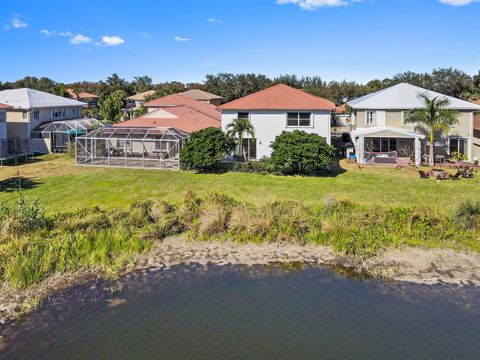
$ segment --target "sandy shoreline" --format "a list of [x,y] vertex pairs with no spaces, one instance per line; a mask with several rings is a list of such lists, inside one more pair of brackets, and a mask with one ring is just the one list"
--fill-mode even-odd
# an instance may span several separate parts
[[[311,245],[253,244],[240,245],[232,243],[186,241],[179,238],[171,238],[158,243],[151,251],[138,257],[135,262],[128,265],[119,275],[124,275],[130,272],[151,268],[167,269],[175,265],[196,263],[206,265],[259,265],[275,263],[288,263],[295,262],[322,265],[342,266],[388,280],[430,284],[442,283],[480,286],[480,254],[457,252],[452,250],[409,248],[388,250],[376,257],[364,260],[336,253],[331,247]],[[91,269],[68,274],[55,275],[40,283],[23,290],[12,289],[6,286],[0,287],[0,328],[39,306],[42,300],[58,292],[108,275],[99,270]]]

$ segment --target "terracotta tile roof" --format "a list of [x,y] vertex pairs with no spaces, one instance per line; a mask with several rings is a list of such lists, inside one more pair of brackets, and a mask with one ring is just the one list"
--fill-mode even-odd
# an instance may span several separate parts
[[171,106],[187,105],[211,117],[221,119],[221,115],[216,106],[189,98],[178,94],[172,94],[144,103],[144,107],[161,107],[165,109]]
[[165,108],[160,108],[137,118],[122,122],[114,126],[129,127],[173,127],[189,133],[210,127],[221,128],[221,120],[219,111],[216,117],[212,117],[188,105],[178,105]]
[[10,109],[13,107],[11,106],[6,104],[0,103],[0,109],[4,110],[6,109]]
[[74,89],[70,88],[67,88],[66,90],[69,95],[70,98],[77,99],[81,99],[96,98],[100,98],[97,95],[86,92],[81,92],[78,94],[75,93]]
[[279,84],[233,101],[220,106],[220,110],[302,110],[326,110],[331,111],[335,110],[335,104],[327,100],[307,93],[283,84]]
[[202,90],[197,89],[194,89],[183,92],[179,94],[195,100],[201,100],[205,101],[214,100],[219,100],[223,99],[222,97]]
[[127,97],[128,100],[139,101],[145,100],[147,97],[155,95],[155,90],[150,90],[140,93]]

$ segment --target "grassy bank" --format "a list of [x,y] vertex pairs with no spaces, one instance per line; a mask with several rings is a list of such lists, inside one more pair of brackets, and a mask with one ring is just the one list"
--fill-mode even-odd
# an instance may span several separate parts
[[470,198],[480,199],[480,179],[438,182],[434,180],[420,180],[417,172],[407,169],[397,170],[389,168],[360,168],[346,164],[332,177],[318,178],[267,176],[244,173],[228,173],[216,175],[204,175],[181,171],[159,171],[128,169],[105,169],[74,166],[73,159],[63,155],[50,155],[38,158],[35,162],[17,167],[0,167],[0,202],[15,202],[18,197],[16,191],[18,187],[17,175],[24,178],[22,185],[24,194],[33,198],[39,198],[49,214],[59,211],[78,209],[91,206],[101,206],[105,209],[127,208],[132,202],[161,199],[170,202],[179,203],[185,190],[190,189],[199,194],[204,195],[214,191],[228,194],[237,200],[250,202],[258,205],[276,201],[296,201],[312,206],[331,198],[354,201],[361,204],[391,207],[424,206],[446,214],[452,211],[463,201]]
[[388,248],[407,246],[420,246],[429,248],[447,248],[480,252],[480,222],[480,203],[469,202],[462,204],[457,211],[448,215],[420,207],[385,207],[360,204],[354,202],[330,200],[307,206],[299,202],[286,201],[257,204],[238,200],[227,195],[214,193],[201,197],[188,190],[176,205],[162,200],[135,203],[126,210],[107,210],[94,207],[68,213],[46,215],[39,203],[21,198],[17,203],[0,207],[0,282],[16,287],[23,288],[36,283],[55,273],[69,272],[84,268],[91,268],[114,272],[133,260],[136,255],[150,249],[154,243],[167,237],[181,234],[194,241],[210,240],[219,241],[229,240],[239,243],[275,243],[331,245],[340,253],[369,258]]

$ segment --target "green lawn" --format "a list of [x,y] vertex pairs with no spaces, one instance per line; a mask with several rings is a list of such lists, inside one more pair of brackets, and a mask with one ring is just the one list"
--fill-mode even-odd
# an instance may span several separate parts
[[378,204],[392,206],[423,206],[432,207],[445,212],[452,210],[461,201],[468,198],[480,198],[479,179],[441,182],[433,180],[420,180],[416,171],[406,169],[398,170],[387,168],[359,168],[354,165],[346,166],[345,170],[335,177],[319,178],[267,176],[239,173],[228,173],[217,175],[205,175],[182,171],[164,171],[125,169],[104,169],[84,167],[75,167],[72,159],[64,155],[48,155],[26,165],[0,168],[0,201],[11,201],[18,198],[18,192],[10,187],[9,179],[18,175],[33,181],[32,187],[23,190],[24,194],[30,197],[39,198],[42,204],[50,211],[70,210],[95,205],[105,208],[123,208],[138,200],[159,199],[176,202],[181,198],[184,191],[190,189],[199,194],[203,194],[216,191],[226,193],[236,198],[258,203],[279,200],[297,200],[309,205],[324,201],[330,198],[349,199],[366,204]]

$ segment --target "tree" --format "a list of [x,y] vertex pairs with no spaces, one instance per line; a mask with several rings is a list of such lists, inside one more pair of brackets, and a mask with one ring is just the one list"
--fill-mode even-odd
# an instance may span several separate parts
[[120,90],[116,90],[108,95],[103,102],[100,103],[99,109],[99,113],[101,117],[105,120],[109,122],[117,122],[120,118],[121,114],[121,110],[124,105],[124,101],[127,95],[124,91]]
[[182,166],[202,172],[212,172],[216,170],[218,162],[226,156],[231,153],[235,146],[235,142],[220,129],[216,128],[206,128],[196,132],[193,132],[183,147],[180,156]]
[[436,137],[440,135],[448,134],[450,127],[458,123],[458,111],[447,108],[449,104],[448,98],[444,98],[436,97],[430,98],[425,94],[420,94],[419,96],[424,102],[425,107],[413,109],[406,113],[405,122],[407,123],[416,124],[418,129],[428,135],[430,144],[429,159],[429,165],[434,166],[434,142]]
[[324,138],[316,134],[311,134],[297,129],[292,132],[285,131],[281,134],[277,136],[271,146],[273,150],[270,161],[277,169],[283,172],[292,172],[296,174],[307,174],[317,170],[325,169],[330,164],[335,154],[335,148],[327,144]]
[[235,119],[227,125],[227,134],[233,139],[238,139],[238,154],[241,155],[243,160],[246,160],[246,155],[243,146],[243,139],[245,135],[249,135],[254,139],[254,128],[251,124],[248,119]]
[[148,91],[153,89],[153,82],[151,78],[145,75],[146,76],[136,76],[131,84],[135,93],[139,93]]

